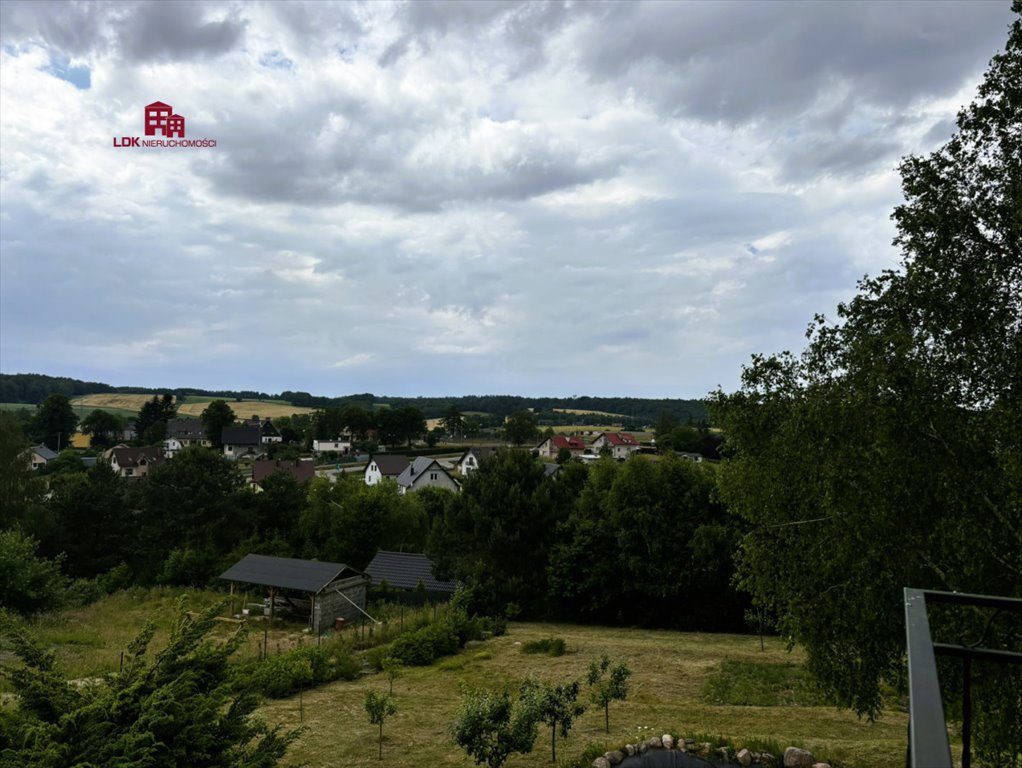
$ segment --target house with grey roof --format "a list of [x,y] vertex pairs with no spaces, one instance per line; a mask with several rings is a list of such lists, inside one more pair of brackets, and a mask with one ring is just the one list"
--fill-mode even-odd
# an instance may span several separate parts
[[164,462],[165,458],[163,449],[159,447],[131,447],[120,445],[107,450],[103,455],[113,469],[120,477],[138,479],[145,477],[152,469]]
[[40,444],[29,449],[28,451],[30,458],[30,465],[33,470],[37,470],[43,468],[51,461],[56,458],[58,454],[47,446]]
[[201,420],[192,418],[175,418],[167,420],[166,439],[177,441],[181,448],[196,445],[208,446],[212,444],[206,434],[205,428]]
[[371,455],[363,471],[365,485],[375,485],[385,479],[391,479],[396,481],[409,464],[407,456],[403,454],[394,454],[383,453]]
[[264,453],[261,428],[255,426],[232,426],[223,428],[221,435],[224,456],[230,459],[248,458],[255,459]]
[[398,477],[397,481],[401,494],[416,491],[426,487],[442,488],[456,492],[460,490],[460,486],[436,460],[430,457],[416,457],[402,472]]
[[457,463],[458,471],[462,476],[466,476],[471,473],[478,470],[482,463],[496,454],[499,449],[496,447],[470,447],[462,454]]

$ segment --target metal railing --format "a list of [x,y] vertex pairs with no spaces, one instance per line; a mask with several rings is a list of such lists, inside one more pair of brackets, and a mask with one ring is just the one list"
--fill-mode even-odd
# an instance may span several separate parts
[[[962,723],[962,768],[971,768],[971,665],[974,660],[1022,664],[1022,653],[980,647],[994,619],[1003,611],[1022,612],[1022,600],[1004,597],[904,588],[909,694],[909,735],[906,762],[907,768],[953,768],[936,664],[936,655],[960,658],[963,664]],[[973,644],[958,644],[934,643],[931,636],[927,607],[928,602],[993,609],[981,637]]]

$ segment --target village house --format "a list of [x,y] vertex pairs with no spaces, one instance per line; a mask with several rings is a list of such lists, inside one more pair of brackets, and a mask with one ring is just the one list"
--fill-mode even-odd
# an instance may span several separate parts
[[260,430],[260,436],[261,444],[266,445],[283,442],[283,437],[279,430],[273,424],[271,419],[262,419],[257,415],[253,415],[251,418],[243,422],[242,426],[247,427],[252,427]]
[[363,471],[365,485],[375,485],[385,479],[396,480],[410,463],[406,455],[400,454],[385,454],[371,455]]
[[120,477],[138,479],[145,477],[151,469],[163,463],[166,457],[162,448],[158,447],[131,447],[119,445],[105,451],[103,457]]
[[176,441],[178,446],[177,450],[194,445],[208,446],[212,443],[207,437],[203,423],[199,419],[189,418],[174,418],[167,421],[166,439]]
[[454,491],[460,491],[460,486],[435,459],[428,457],[417,457],[410,462],[396,479],[401,494],[416,491],[426,487],[443,488]]
[[263,448],[261,428],[254,426],[238,426],[236,427],[224,427],[221,434],[224,456],[233,460],[241,458],[257,458],[264,453]]
[[634,452],[640,448],[640,444],[632,434],[624,432],[604,432],[599,434],[592,444],[592,449],[595,453],[599,454],[605,445],[609,448],[614,459],[624,460],[630,457]]
[[46,466],[48,462],[54,460],[57,456],[56,452],[44,445],[37,445],[28,450],[30,457],[30,465],[33,470],[39,470]]
[[306,483],[315,477],[315,465],[313,459],[301,459],[293,461],[281,460],[256,460],[253,465],[252,483],[258,486],[268,477],[276,472],[282,472],[291,476],[300,483]]
[[313,440],[313,451],[316,455],[320,455],[324,453],[331,452],[343,455],[348,455],[352,448],[351,435],[345,436],[343,435],[331,440]]
[[556,458],[562,449],[566,449],[574,456],[581,456],[585,451],[586,447],[584,442],[581,437],[575,436],[553,435],[542,442],[536,449],[538,456],[542,458]]
[[466,450],[459,459],[457,463],[458,471],[462,476],[466,476],[479,469],[482,463],[496,454],[499,449],[495,447],[473,447]]

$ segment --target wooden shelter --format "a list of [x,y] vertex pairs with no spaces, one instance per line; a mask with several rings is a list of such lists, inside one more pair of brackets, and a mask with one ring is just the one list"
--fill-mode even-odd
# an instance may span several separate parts
[[235,583],[250,584],[269,588],[270,620],[276,607],[286,607],[295,612],[307,614],[310,628],[318,634],[334,627],[338,618],[350,623],[364,618],[367,592],[371,580],[367,575],[344,564],[250,554],[220,575],[221,579],[231,583],[233,593]]

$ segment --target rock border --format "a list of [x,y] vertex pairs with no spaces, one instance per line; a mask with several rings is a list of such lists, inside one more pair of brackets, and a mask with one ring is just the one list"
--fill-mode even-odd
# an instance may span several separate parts
[[807,750],[791,746],[785,749],[783,756],[779,757],[767,752],[751,751],[745,748],[734,750],[728,747],[713,748],[709,742],[698,743],[692,739],[676,739],[670,734],[665,734],[661,737],[654,737],[635,743],[627,743],[618,749],[608,751],[593,761],[592,768],[611,768],[620,764],[628,757],[642,754],[651,749],[666,749],[689,753],[712,760],[717,759],[735,762],[742,766],[751,766],[754,762],[766,768],[831,768],[829,763],[816,761],[812,753]]

